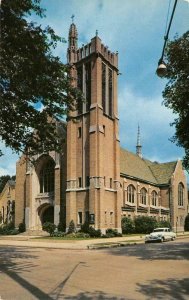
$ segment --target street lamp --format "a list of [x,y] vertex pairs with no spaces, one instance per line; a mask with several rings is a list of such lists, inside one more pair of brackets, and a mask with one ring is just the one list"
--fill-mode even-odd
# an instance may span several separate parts
[[166,75],[167,69],[166,65],[163,60],[164,54],[165,49],[168,38],[169,33],[172,22],[172,21],[174,14],[177,3],[178,0],[175,0],[174,6],[173,9],[170,20],[166,35],[165,35],[164,39],[164,43],[161,57],[158,63],[158,67],[156,71],[157,75],[160,77],[164,77]]

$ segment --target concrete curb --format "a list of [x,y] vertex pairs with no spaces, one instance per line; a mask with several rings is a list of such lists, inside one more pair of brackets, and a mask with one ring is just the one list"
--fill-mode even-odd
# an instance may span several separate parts
[[[127,237],[124,241],[124,237],[118,239],[114,238],[109,240],[109,239],[103,241],[98,239],[98,240],[89,241],[85,240],[81,241],[65,242],[67,241],[61,242],[57,241],[39,241],[32,239],[28,237],[25,237],[18,240],[15,239],[10,236],[1,236],[0,239],[0,246],[14,246],[22,247],[45,248],[57,249],[82,250],[93,250],[123,247],[135,245],[144,244],[144,237],[139,236],[135,237]],[[176,240],[180,239],[189,238],[189,234],[187,233],[188,234],[178,235],[176,239]]]
[[[125,241],[117,243],[116,242],[114,243],[101,243],[88,245],[87,248],[91,250],[105,249],[108,248],[123,247],[128,246],[141,244],[145,244],[144,240],[140,240],[136,241]],[[178,239],[189,238],[189,235],[184,235],[182,236],[180,235],[176,237],[176,241]]]

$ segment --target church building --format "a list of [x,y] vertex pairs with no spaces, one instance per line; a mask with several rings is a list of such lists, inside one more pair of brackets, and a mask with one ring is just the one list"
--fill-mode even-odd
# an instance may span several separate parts
[[187,212],[187,185],[181,161],[165,163],[152,162],[142,157],[139,132],[136,154],[120,148],[117,90],[118,64],[118,53],[112,53],[102,42],[98,34],[87,44],[78,49],[78,35],[76,25],[72,23],[69,30],[69,41],[67,55],[70,72],[74,86],[81,90],[85,99],[76,104],[76,109],[70,112],[66,123],[58,124],[62,127],[61,134],[66,137],[60,154],[53,152],[39,154],[35,157],[36,162],[34,167],[23,155],[17,163],[15,200],[15,226],[24,221],[28,230],[40,230],[44,221],[51,221],[57,225],[65,222],[67,229],[72,219],[78,229],[86,220],[96,229],[100,229],[104,233],[107,228],[115,228],[121,233],[121,217],[126,216],[132,218],[141,215],[147,215],[158,220],[170,220],[174,230],[183,230],[184,222]]

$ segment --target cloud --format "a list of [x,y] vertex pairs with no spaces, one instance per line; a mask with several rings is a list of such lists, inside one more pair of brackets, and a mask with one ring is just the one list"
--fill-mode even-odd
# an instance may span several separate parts
[[1,140],[0,143],[0,148],[2,151],[4,155],[2,156],[0,156],[0,176],[5,175],[15,175],[16,173],[16,162],[19,158],[19,156],[17,154],[13,153],[11,149],[5,147],[4,143]]
[[143,155],[147,158],[152,160],[163,161],[169,161],[176,160],[179,158],[181,159],[183,155],[183,149],[178,147],[169,140],[174,134],[174,127],[170,126],[170,123],[172,123],[176,117],[171,111],[162,105],[162,98],[158,96],[153,98],[138,96],[136,96],[135,92],[128,86],[119,93],[120,136],[121,145],[131,151],[135,152],[135,148],[137,139],[137,128],[139,123],[141,130],[141,138],[143,149]]

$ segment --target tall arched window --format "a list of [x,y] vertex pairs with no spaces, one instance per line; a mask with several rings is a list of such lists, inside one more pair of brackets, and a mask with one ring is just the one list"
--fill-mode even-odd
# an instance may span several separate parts
[[152,196],[151,202],[153,206],[158,206],[158,196],[156,191],[152,191],[151,198]]
[[184,204],[184,187],[182,183],[179,183],[178,188],[178,206],[183,206]]
[[146,205],[147,201],[147,190],[144,188],[143,187],[140,191],[140,203],[144,205]]
[[133,185],[129,185],[127,188],[127,201],[131,203],[134,203],[135,201],[135,189]]
[[40,187],[40,193],[53,192],[54,190],[54,168],[55,164],[54,161],[51,160],[47,162],[42,168],[39,175]]

